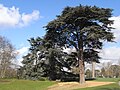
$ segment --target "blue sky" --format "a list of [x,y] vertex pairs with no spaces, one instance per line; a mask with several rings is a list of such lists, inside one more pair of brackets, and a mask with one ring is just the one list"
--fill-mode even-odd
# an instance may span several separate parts
[[[0,0],[0,28],[0,35],[7,37],[12,43],[16,48],[17,50],[21,52],[21,55],[23,55],[29,46],[29,44],[26,40],[32,37],[34,37],[40,36],[40,37],[44,36],[45,32],[43,26],[47,25],[48,22],[52,20],[57,16],[55,15],[59,15],[63,9],[67,6],[76,6],[81,4],[84,5],[95,5],[99,7],[110,8],[114,9],[113,10],[113,15],[112,19],[116,20],[116,22],[113,26],[116,28],[114,32],[115,32],[117,39],[116,38],[117,43],[111,44],[105,44],[103,52],[101,55],[106,58],[106,57],[115,58],[119,58],[120,56],[118,53],[120,50],[119,45],[120,47],[119,39],[120,41],[120,30],[119,32],[120,26],[119,24],[120,20],[120,0]],[[111,52],[112,49],[112,56],[110,56]],[[11,14],[13,15],[8,15]]]

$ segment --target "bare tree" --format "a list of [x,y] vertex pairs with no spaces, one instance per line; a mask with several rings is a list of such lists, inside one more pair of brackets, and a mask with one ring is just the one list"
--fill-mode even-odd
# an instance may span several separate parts
[[107,63],[102,63],[102,71],[101,69],[103,77],[110,77],[111,69],[110,69],[112,65],[112,62],[105,62]]
[[12,67],[13,66],[11,66],[13,61],[15,58],[15,53],[14,55],[15,49],[12,44],[11,44],[9,40],[7,40],[7,38],[0,36],[0,78],[4,78],[7,72],[8,71],[10,71],[8,69]]

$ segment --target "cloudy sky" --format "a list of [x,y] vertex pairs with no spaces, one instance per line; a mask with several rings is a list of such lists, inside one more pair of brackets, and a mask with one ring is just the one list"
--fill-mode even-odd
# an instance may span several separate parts
[[50,21],[54,19],[57,16],[55,15],[59,15],[64,8],[64,7],[69,6],[76,6],[81,4],[84,5],[95,5],[99,7],[109,8],[113,9],[113,15],[110,19],[114,20],[114,24],[112,26],[117,29],[114,29],[113,31],[115,35],[116,39],[115,38],[116,43],[104,43],[104,45],[103,50],[102,50],[100,55],[101,55],[103,59],[102,59],[103,61],[107,59],[107,60],[111,60],[114,61],[120,59],[120,18],[120,0],[0,0],[0,35],[3,36],[7,37],[16,48],[19,53],[18,60],[19,63],[22,60],[21,57],[26,54],[27,51],[29,47],[29,43],[27,41],[28,38],[35,37],[40,36],[40,37],[44,36],[45,32],[44,28],[42,27],[44,26]]

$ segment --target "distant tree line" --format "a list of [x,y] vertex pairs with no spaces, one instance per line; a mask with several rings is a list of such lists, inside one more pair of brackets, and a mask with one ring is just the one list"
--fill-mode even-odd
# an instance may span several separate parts
[[[113,64],[110,62],[104,62],[103,64],[102,62],[102,67],[98,69],[95,69],[95,77],[98,78],[120,78],[120,64]],[[92,69],[86,69],[85,76],[86,74],[86,78],[92,78]]]
[[114,65],[110,62],[106,62],[108,63],[103,63],[102,66],[103,66],[101,70],[101,76],[104,78],[120,78],[120,64],[114,64]]

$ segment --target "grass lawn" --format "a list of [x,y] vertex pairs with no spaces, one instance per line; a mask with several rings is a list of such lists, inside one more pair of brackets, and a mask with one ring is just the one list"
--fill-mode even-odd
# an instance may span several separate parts
[[55,82],[47,81],[34,81],[26,80],[22,80],[10,79],[12,80],[8,79],[1,79],[0,82],[0,90],[46,90],[47,87],[51,85],[55,84]]
[[[47,87],[52,85],[56,83],[57,82],[47,81],[37,81],[23,80],[9,79],[0,79],[0,90],[47,90]],[[109,85],[108,85],[93,87],[85,88],[75,89],[78,90],[120,90],[120,86],[118,85],[118,81],[120,81],[120,79],[110,78],[99,78],[96,80],[93,81],[97,81],[108,82],[106,81],[113,82],[117,82]]]
[[119,79],[117,78],[99,78],[96,80],[95,81],[109,82],[117,82],[112,84],[100,86],[94,87],[90,87],[86,88],[74,89],[77,90],[120,90],[120,86],[118,85],[118,81],[120,81],[120,77]]
[[93,81],[97,81],[108,82],[116,82],[120,81],[120,78],[98,78],[95,80]]

